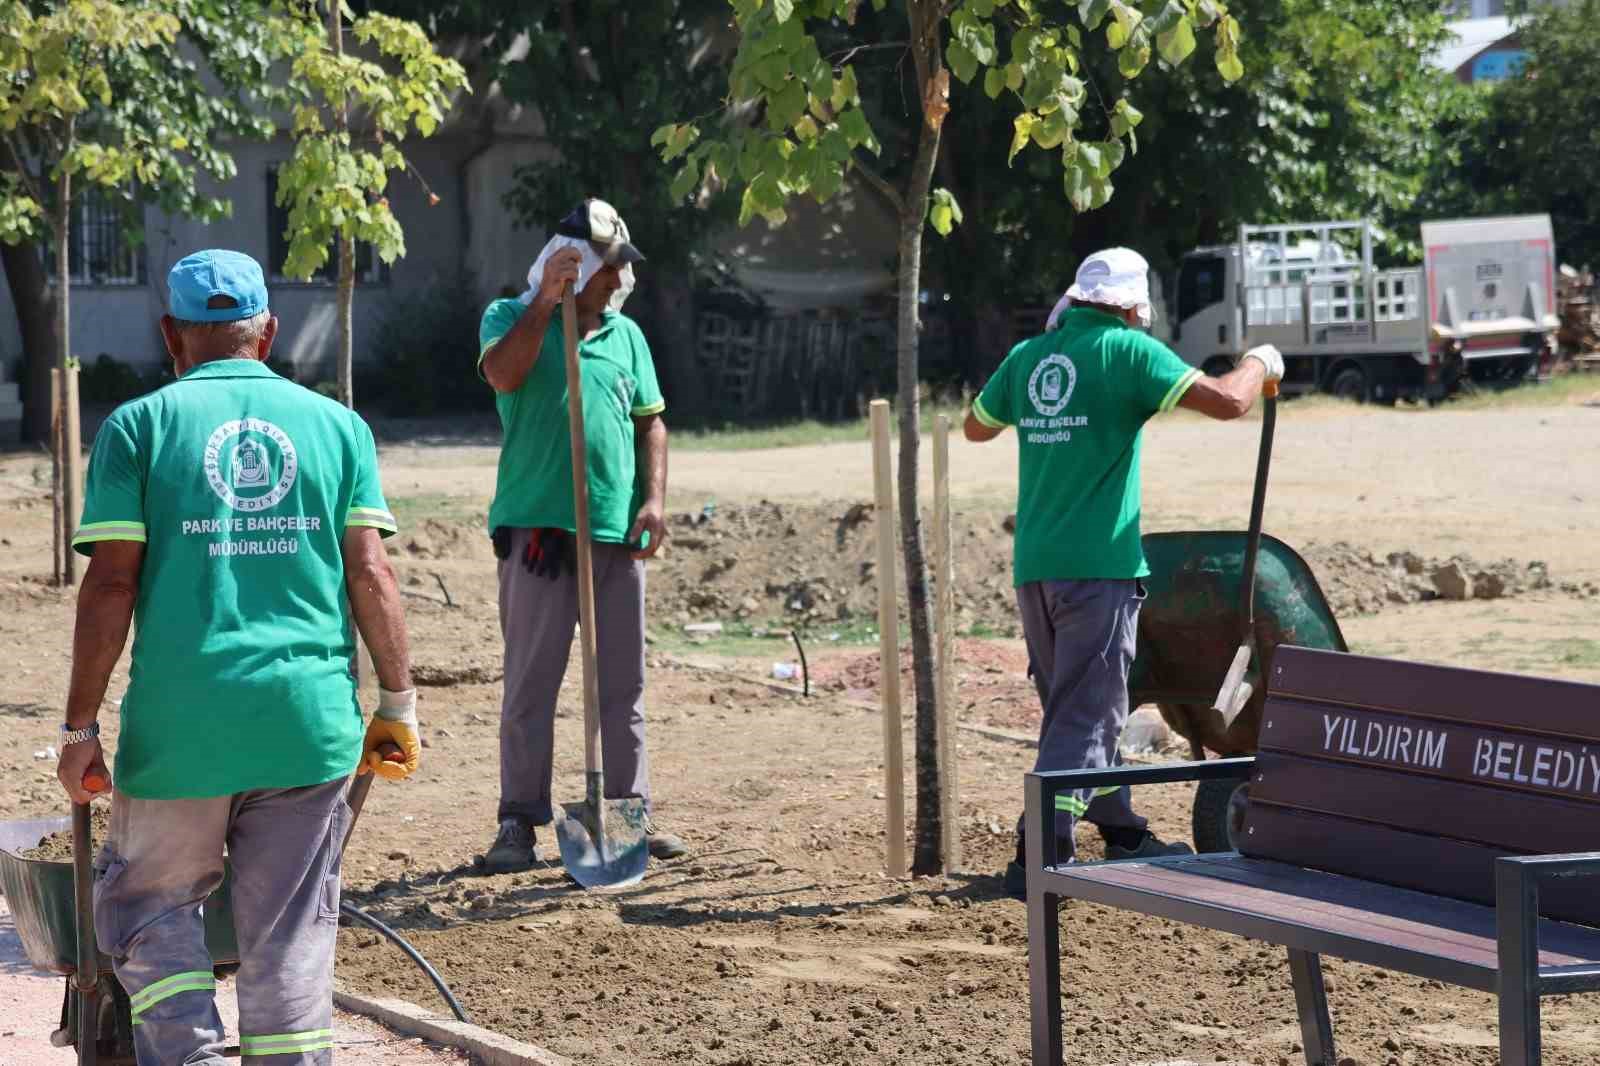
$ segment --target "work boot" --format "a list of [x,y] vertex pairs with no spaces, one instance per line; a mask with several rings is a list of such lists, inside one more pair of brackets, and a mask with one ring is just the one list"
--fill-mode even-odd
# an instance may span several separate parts
[[678,858],[688,854],[687,844],[677,835],[661,831],[651,817],[647,816],[643,825],[647,838],[647,843],[650,856],[658,860],[668,860]]
[[[1027,902],[1026,856],[1024,835],[1018,832],[1016,851],[1013,860],[1009,862],[1003,876],[1003,883],[1006,894],[1017,901]],[[1057,837],[1057,856],[1070,856],[1072,842],[1067,837]],[[1058,866],[1071,864],[1074,860],[1070,857],[1058,860]]]
[[508,817],[501,820],[498,832],[493,844],[485,856],[484,865],[487,872],[493,874],[509,873],[527,870],[538,862],[535,831],[527,821],[519,817]]
[[1145,831],[1141,840],[1134,846],[1121,846],[1107,842],[1106,857],[1107,861],[1134,859],[1146,859],[1187,855],[1193,855],[1193,849],[1186,844],[1175,842],[1169,843],[1161,841],[1152,833]]

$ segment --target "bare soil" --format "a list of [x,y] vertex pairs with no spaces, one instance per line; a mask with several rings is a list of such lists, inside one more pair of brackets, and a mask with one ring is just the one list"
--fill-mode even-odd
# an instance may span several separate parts
[[[650,732],[658,816],[694,849],[623,892],[582,894],[554,866],[493,878],[474,875],[494,830],[500,658],[492,558],[480,530],[495,451],[446,439],[384,448],[385,485],[406,526],[393,555],[406,589],[427,750],[416,780],[374,788],[345,865],[349,895],[403,931],[441,970],[479,1022],[588,1063],[844,1064],[1024,1062],[1027,1044],[1025,915],[999,891],[1030,749],[983,732],[958,732],[965,874],[898,880],[884,876],[882,722],[875,710],[877,656],[862,640],[872,618],[872,581],[859,572],[871,549],[870,514],[839,534],[840,520],[869,498],[864,446],[674,456],[675,546],[651,571]],[[1345,635],[1359,651],[1600,681],[1595,602],[1584,585],[1600,579],[1592,532],[1600,523],[1600,412],[1581,407],[1434,414],[1289,408],[1283,414],[1267,527],[1304,551],[1340,608]],[[1064,920],[1067,1036],[1076,1062],[1228,1061],[1270,1066],[1299,1057],[1293,998],[1282,952],[1259,944],[1072,902]],[[0,458],[0,643],[13,657],[0,688],[0,819],[65,812],[45,748],[59,719],[70,647],[72,595],[46,585],[50,515],[38,456]],[[962,544],[957,593],[965,605],[956,704],[964,724],[1026,732],[1037,722],[1020,642],[1000,636],[1013,623],[1005,571],[1014,451],[1006,444],[953,448]],[[1343,1052],[1359,1064],[1493,1064],[1496,1012],[1488,996],[1332,961],[1330,992]],[[1145,448],[1148,528],[1241,528],[1255,429],[1178,419],[1156,426]],[[360,929],[341,931],[338,977],[358,990],[434,1004],[432,989],[393,948]],[[1600,1002],[1566,997],[1546,1003],[1546,1059],[1557,1066],[1588,1064],[1600,1053]],[[1501,599],[1422,599],[1430,572],[1412,573],[1405,552],[1444,565],[1457,556],[1469,581],[1513,559]],[[557,798],[578,797],[582,785],[577,672],[564,686],[556,765]],[[814,695],[807,700],[772,687],[771,664],[794,657],[786,641],[753,636],[804,622]],[[1188,836],[1190,787],[1145,789],[1138,802],[1163,837]],[[682,633],[685,621],[724,620],[740,638],[698,646]],[[1090,828],[1079,845],[1092,858],[1101,846]],[[102,722],[114,748],[117,718],[111,705]],[[708,607],[689,603],[703,589],[723,598]],[[914,743],[909,715],[901,722],[908,760]],[[792,610],[798,580],[813,602]]]
[[[73,833],[69,830],[45,835],[37,845],[19,852],[20,857],[33,860],[59,862],[71,862],[73,858]],[[91,807],[91,839],[98,844],[105,839],[110,827],[110,814],[108,805],[101,804]]]

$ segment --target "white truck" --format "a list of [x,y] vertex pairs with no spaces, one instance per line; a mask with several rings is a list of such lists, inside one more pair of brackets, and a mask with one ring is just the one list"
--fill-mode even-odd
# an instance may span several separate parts
[[1241,226],[1237,244],[1193,250],[1182,258],[1168,302],[1173,308],[1170,344],[1186,361],[1211,373],[1224,372],[1249,347],[1272,342],[1286,356],[1285,392],[1324,391],[1352,399],[1391,404],[1398,399],[1437,401],[1453,392],[1464,379],[1486,384],[1518,381],[1535,371],[1552,350],[1557,327],[1554,248],[1549,217],[1544,215],[1423,222],[1424,266],[1379,271],[1373,266],[1372,225],[1365,221]]

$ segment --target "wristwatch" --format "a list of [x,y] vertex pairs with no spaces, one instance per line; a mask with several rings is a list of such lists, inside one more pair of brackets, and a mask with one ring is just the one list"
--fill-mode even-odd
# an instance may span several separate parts
[[99,722],[92,722],[88,727],[74,730],[63,724],[59,727],[59,743],[61,747],[98,738],[100,731]]

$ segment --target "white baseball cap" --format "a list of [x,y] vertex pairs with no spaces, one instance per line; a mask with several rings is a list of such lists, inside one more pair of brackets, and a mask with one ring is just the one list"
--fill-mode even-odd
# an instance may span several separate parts
[[1153,321],[1148,279],[1149,265],[1143,256],[1130,249],[1118,247],[1100,251],[1090,256],[1079,266],[1074,283],[1061,298],[1049,316],[1047,328],[1054,328],[1060,316],[1074,301],[1112,307],[1136,310],[1140,324],[1147,328]]

